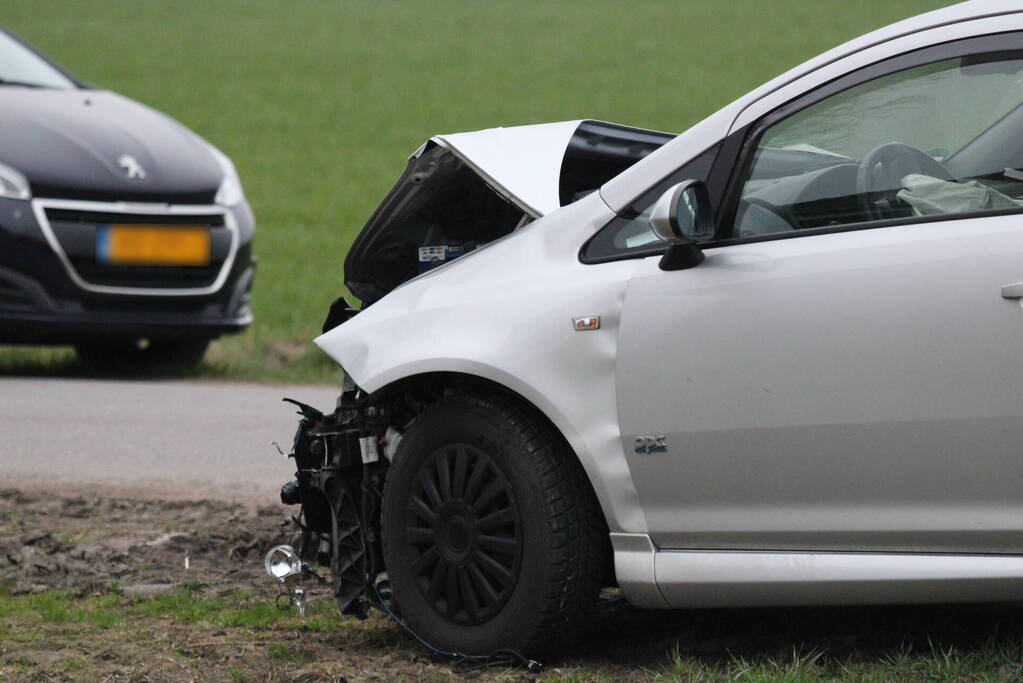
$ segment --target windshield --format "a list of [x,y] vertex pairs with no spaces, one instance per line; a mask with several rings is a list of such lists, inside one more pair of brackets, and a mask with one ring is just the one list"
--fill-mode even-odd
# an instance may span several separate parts
[[34,87],[61,89],[70,89],[75,87],[73,82],[44,60],[12,37],[0,30],[0,85],[23,85]]

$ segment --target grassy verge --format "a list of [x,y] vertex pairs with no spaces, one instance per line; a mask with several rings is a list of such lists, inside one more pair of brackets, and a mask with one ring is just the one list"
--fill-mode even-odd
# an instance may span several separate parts
[[[339,618],[326,595],[312,602],[306,618],[276,608],[267,595],[237,588],[218,594],[209,587],[191,583],[166,594],[143,598],[126,596],[115,589],[87,594],[56,590],[19,596],[0,590],[0,678],[5,680],[58,679],[90,680],[117,679],[174,680],[197,676],[205,680],[432,680],[458,680],[446,662],[433,658],[378,614],[365,621]],[[920,647],[909,642],[892,644],[882,653],[852,651],[836,655],[839,648],[794,643],[773,652],[733,652],[679,640],[653,658],[607,662],[584,646],[564,660],[552,662],[539,680],[548,681],[937,681],[1016,681],[1023,677],[1023,642],[1018,633],[994,633],[981,642],[946,645],[930,640]],[[487,680],[533,680],[522,670],[489,669],[478,675]]]
[[236,588],[219,596],[196,584],[153,597],[130,597],[117,591],[83,594],[58,590],[26,595],[0,594],[0,680],[14,680],[53,676],[95,681],[109,676],[153,680],[264,680],[268,674],[289,678],[313,667],[319,680],[355,671],[344,651],[351,646],[366,647],[366,652],[389,651],[398,646],[398,635],[378,620],[341,622],[328,599],[314,602],[305,618],[277,609],[266,596]]
[[[329,362],[309,346],[330,302],[342,291],[341,261],[356,232],[398,176],[408,154],[432,134],[579,118],[594,118],[678,132],[767,79],[832,46],[881,25],[946,4],[943,0],[896,0],[854,3],[741,0],[726,3],[662,0],[624,5],[610,0],[483,2],[440,0],[431,3],[222,0],[200,3],[52,0],[42,12],[34,0],[6,0],[3,15],[5,25],[86,80],[144,102],[182,121],[228,153],[235,160],[258,221],[256,247],[260,260],[254,293],[255,325],[248,333],[221,341],[198,374],[211,378],[334,382]],[[70,371],[67,350],[25,352],[0,347],[0,373],[57,374]]]

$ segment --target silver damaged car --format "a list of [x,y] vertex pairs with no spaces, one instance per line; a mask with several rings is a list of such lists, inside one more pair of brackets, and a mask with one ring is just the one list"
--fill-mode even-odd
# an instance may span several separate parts
[[299,404],[302,418],[292,451],[297,477],[281,489],[284,503],[300,505],[292,545],[272,551],[267,566],[279,578],[313,565],[328,567],[340,610],[362,616],[371,605],[386,609],[437,650],[478,655],[509,647],[532,657],[559,648],[580,630],[602,587],[618,586],[627,601],[648,608],[1023,600],[1023,157],[1023,7],[1017,2],[978,0],[925,14],[853,40],[785,73],[677,136],[594,121],[575,121],[434,137],[413,154],[403,175],[356,240],[345,263],[346,281],[363,310],[336,301],[317,344],[347,372],[343,393],[329,413]]

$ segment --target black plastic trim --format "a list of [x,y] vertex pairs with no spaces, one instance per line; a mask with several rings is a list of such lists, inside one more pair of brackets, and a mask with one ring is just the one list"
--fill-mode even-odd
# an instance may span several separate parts
[[685,244],[673,244],[665,251],[659,263],[659,269],[663,271],[673,271],[689,269],[695,267],[704,261],[705,255],[701,249],[693,243],[687,243]]
[[741,238],[721,238],[699,245],[704,249],[813,236],[914,225],[964,219],[997,217],[1023,214],[1023,207],[1002,209],[956,213],[951,213],[890,219],[881,221],[863,222],[817,228],[813,228]]
[[243,331],[251,322],[251,318],[226,316],[202,317],[186,314],[156,316],[101,314],[81,314],[72,316],[47,313],[4,311],[0,313],[0,344],[48,344],[63,345],[91,339],[118,337],[145,337],[158,339],[199,338],[214,339],[223,334]]
[[[725,144],[717,143],[702,151],[681,167],[663,178],[641,195],[624,211],[601,228],[582,245],[579,252],[579,260],[585,264],[597,264],[646,257],[663,253],[667,249],[667,245],[657,245],[650,247],[638,247],[634,250],[624,250],[600,255],[592,253],[595,244],[607,239],[606,233],[622,223],[632,221],[659,198],[671,186],[687,180],[699,180],[704,182],[708,191],[712,216],[717,199],[715,181],[716,177],[727,177],[720,174],[715,176],[715,169],[730,152],[726,139]],[[707,169],[701,173],[701,167],[706,163]]]

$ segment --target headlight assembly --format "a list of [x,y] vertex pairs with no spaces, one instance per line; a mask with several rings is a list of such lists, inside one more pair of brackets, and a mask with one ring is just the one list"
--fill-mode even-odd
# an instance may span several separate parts
[[31,198],[31,190],[28,182],[24,175],[12,168],[4,164],[0,163],[0,197],[26,200]]
[[244,199],[244,195],[239,177],[232,161],[217,148],[206,143],[209,150],[223,171],[224,177],[215,197],[215,201],[219,206],[232,207],[239,205]]

